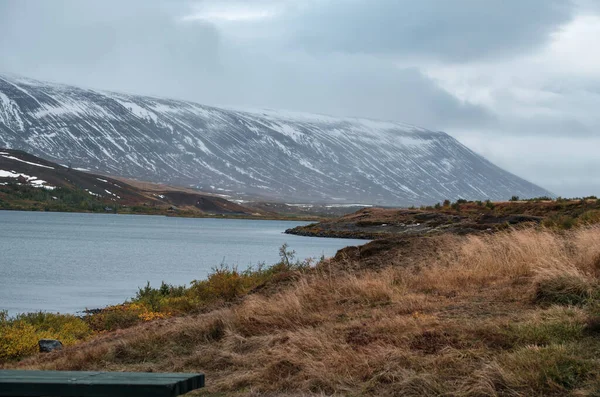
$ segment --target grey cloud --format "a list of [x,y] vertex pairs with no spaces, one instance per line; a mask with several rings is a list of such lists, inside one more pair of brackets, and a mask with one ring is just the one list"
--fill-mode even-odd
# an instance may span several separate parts
[[575,2],[580,11],[584,12],[585,13],[593,13],[600,14],[600,3],[596,0],[575,0]]
[[[343,116],[398,120],[417,125],[425,125],[430,128],[441,129],[456,125],[478,126],[490,122],[491,115],[482,107],[462,102],[439,87],[431,80],[415,69],[400,69],[383,62],[359,55],[340,55],[317,60],[299,55],[290,60],[279,60],[265,68],[263,64],[249,57],[244,57],[245,62],[227,74],[241,77],[236,80],[222,83],[230,90],[238,89],[238,98],[247,103],[254,103],[272,107],[273,103],[283,108],[320,113],[328,113]],[[294,82],[293,95],[289,94],[291,80]]]
[[352,117],[364,117],[378,119],[401,120],[408,123],[440,129],[459,125],[480,126],[491,122],[492,116],[483,107],[463,102],[442,89],[416,69],[401,69],[372,58],[356,55],[341,55],[318,59],[297,54],[292,58],[264,60],[262,55],[247,52],[237,47],[222,46],[220,62],[223,69],[203,86],[181,87],[177,96],[217,104],[279,108]]
[[[500,133],[507,136],[536,137],[540,139],[551,137],[561,137],[567,135],[574,140],[591,138],[600,136],[600,131],[593,126],[588,125],[574,117],[567,115],[538,115],[530,116],[496,115],[495,117],[491,116],[486,124],[479,124],[484,130],[479,133],[484,134],[489,134]],[[459,128],[468,128],[470,127],[461,123]],[[455,126],[449,126],[450,130]]]
[[[13,56],[0,59],[0,67],[29,76],[103,89],[188,99],[208,104],[215,104],[281,108],[338,115],[398,120],[439,129],[454,125],[480,125],[491,116],[481,107],[462,102],[442,89],[416,69],[400,69],[388,61],[359,54],[331,54],[321,57],[290,51],[283,53],[277,51],[275,42],[264,43],[260,46],[228,40],[215,26],[205,21],[182,22],[181,18],[190,8],[185,2],[147,3],[155,6],[145,6],[139,1],[120,3],[113,1],[100,3],[63,0],[59,2],[13,2],[13,7],[0,16],[0,37],[5,37],[0,50]],[[24,20],[28,20],[29,30],[20,29]]]
[[535,117],[537,118],[520,119],[507,123],[510,129],[511,124],[515,131],[522,135],[542,136],[543,137],[553,136],[555,137],[567,135],[574,139],[598,136],[598,131],[591,127],[576,119],[568,117]]
[[3,3],[0,12],[0,50],[7,55],[0,58],[0,68],[21,74],[108,89],[135,89],[156,85],[163,89],[159,76],[166,77],[169,84],[176,84],[178,75],[190,77],[206,70],[218,70],[219,33],[215,27],[205,23],[185,24],[176,22],[184,2],[163,3],[138,1],[120,2],[59,1],[47,2],[25,1]]
[[572,140],[568,135],[544,137],[525,136],[507,136],[500,133],[483,135],[478,130],[456,132],[454,136],[496,164],[563,197],[579,197],[593,195],[600,196],[600,176],[597,171],[600,167],[600,159],[597,155],[597,149],[600,145],[600,137],[591,137]]
[[494,0],[465,0],[441,1],[435,0],[381,0],[375,1],[333,0],[310,8],[304,13],[290,18],[287,22],[294,30],[291,39],[294,45],[312,51],[327,52],[331,51],[425,57],[453,61],[461,61],[510,55],[528,51],[547,42],[549,34],[570,20],[575,5],[569,0],[538,0],[516,1]]

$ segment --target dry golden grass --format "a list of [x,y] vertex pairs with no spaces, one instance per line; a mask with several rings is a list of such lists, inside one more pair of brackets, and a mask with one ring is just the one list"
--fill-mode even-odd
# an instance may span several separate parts
[[253,294],[232,307],[200,315],[161,320],[108,334],[58,353],[31,358],[18,364],[23,368],[128,370],[137,371],[204,371],[207,376],[207,388],[199,394],[221,393],[239,395],[329,395],[466,396],[595,395],[600,389],[600,312],[598,278],[600,274],[600,227],[577,230],[561,234],[530,229],[454,240],[443,251],[420,256],[418,262],[409,257],[390,257],[382,270],[365,270],[351,273],[335,272],[326,264],[278,292],[269,295]]

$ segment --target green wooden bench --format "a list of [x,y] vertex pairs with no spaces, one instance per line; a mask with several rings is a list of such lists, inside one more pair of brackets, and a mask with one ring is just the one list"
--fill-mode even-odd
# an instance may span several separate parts
[[174,397],[199,388],[204,387],[204,374],[176,373],[142,373],[118,372],[52,371],[0,370],[0,396],[42,397],[40,396],[63,397]]

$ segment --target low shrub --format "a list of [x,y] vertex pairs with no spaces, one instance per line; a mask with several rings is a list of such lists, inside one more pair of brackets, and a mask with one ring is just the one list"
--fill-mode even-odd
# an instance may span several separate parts
[[600,210],[588,210],[578,217],[577,222],[580,225],[589,225],[596,224],[600,223]]
[[207,302],[218,300],[231,301],[241,296],[251,288],[255,283],[258,274],[249,270],[242,272],[238,271],[237,267],[230,267],[221,265],[221,267],[212,269],[213,271],[206,280],[193,280],[191,289],[193,294],[201,300]]
[[68,345],[84,339],[91,335],[91,330],[86,322],[79,317],[73,315],[42,312],[36,312],[18,315],[15,320],[17,322],[23,322],[32,326],[39,332],[49,334],[51,338],[60,340],[64,344]]
[[149,281],[144,288],[139,288],[133,301],[146,307],[149,311],[156,312],[160,312],[165,304],[172,298],[180,298],[185,296],[187,290],[185,286],[175,286],[168,284],[163,281],[159,288],[151,288]]
[[103,309],[99,312],[86,317],[89,325],[94,331],[111,331],[130,327],[140,322],[141,322],[138,311],[130,310],[128,304],[121,305],[111,306]]
[[571,216],[567,215],[554,215],[543,220],[542,225],[549,228],[559,229],[566,230],[571,229],[577,225],[577,220]]
[[84,320],[72,315],[65,315],[41,312],[19,315],[13,318],[9,318],[6,312],[0,312],[0,362],[7,361],[16,360],[35,353],[38,349],[38,340],[46,338],[59,340],[65,345],[71,345],[87,338],[92,334],[92,330]]
[[13,360],[17,360],[28,355],[35,353],[37,349],[38,335],[35,328],[31,325],[23,322],[12,322],[0,325],[0,362]]

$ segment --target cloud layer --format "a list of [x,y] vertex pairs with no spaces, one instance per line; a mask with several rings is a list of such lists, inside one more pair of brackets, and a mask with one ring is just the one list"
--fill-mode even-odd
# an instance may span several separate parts
[[176,1],[108,0],[103,2],[7,0],[0,3],[0,71],[103,89],[195,100],[204,104],[280,108],[338,115],[397,120],[449,132],[497,164],[563,196],[600,194],[600,158],[593,149],[600,147],[600,54],[594,49],[600,34],[600,7],[592,0],[489,0],[422,1],[394,0],[334,0]]

